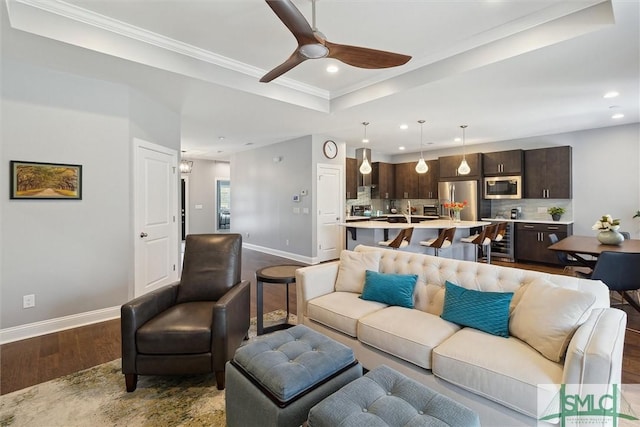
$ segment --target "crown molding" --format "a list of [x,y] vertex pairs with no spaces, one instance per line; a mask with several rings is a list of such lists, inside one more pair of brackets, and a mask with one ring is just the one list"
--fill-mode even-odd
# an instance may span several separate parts
[[[21,5],[30,7],[46,13],[54,15],[106,31],[108,33],[123,37],[210,64],[252,77],[257,80],[268,71],[262,69],[168,37],[141,28],[59,0],[42,1],[36,0],[6,0],[7,8],[10,21],[14,27],[11,17],[19,12],[14,6]],[[286,77],[281,77],[269,84],[284,87],[305,94],[320,98],[327,101],[331,98],[329,91]],[[56,32],[64,31],[64,28],[56,28],[48,38],[59,39],[55,36]]]

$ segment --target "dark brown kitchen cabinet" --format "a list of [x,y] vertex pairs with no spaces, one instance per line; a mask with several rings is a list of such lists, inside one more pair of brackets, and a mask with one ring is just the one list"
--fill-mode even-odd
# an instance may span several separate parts
[[468,164],[471,170],[468,175],[458,175],[458,168],[463,158],[463,155],[459,155],[439,157],[439,176],[441,181],[456,181],[480,179],[482,175],[482,157],[481,153],[472,153],[465,156]]
[[345,177],[346,186],[345,184],[346,194],[346,199],[357,199],[358,195],[358,169],[357,160],[354,158],[346,158]]
[[552,244],[549,240],[549,234],[556,234],[558,239],[562,239],[572,234],[572,224],[556,224],[534,223],[527,223],[523,222],[516,225],[515,244],[515,256],[517,261],[530,261],[551,264],[560,264],[555,253],[547,248]]
[[414,199],[419,198],[419,175],[415,170],[416,162],[409,162],[405,163],[394,164],[395,176],[395,198],[402,199]]
[[381,162],[374,162],[372,165],[372,176],[371,180],[372,182],[371,197],[374,199],[390,199],[395,197],[395,168],[393,164]]
[[482,154],[483,160],[483,171],[485,176],[516,175],[522,175],[524,151],[520,149],[487,153]]
[[[428,171],[424,174],[418,174],[418,184],[419,188],[418,190],[419,198],[424,199],[438,199],[439,164],[438,160],[428,160],[426,162],[428,166]],[[414,171],[415,169],[415,163],[414,165]]]
[[544,198],[559,199],[568,199],[572,198],[572,148],[568,146],[539,149],[529,150],[524,151],[524,198],[542,199]]

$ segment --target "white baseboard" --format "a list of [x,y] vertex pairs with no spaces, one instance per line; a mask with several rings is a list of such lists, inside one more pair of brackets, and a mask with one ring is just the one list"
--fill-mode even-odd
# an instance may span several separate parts
[[0,344],[8,343],[51,333],[105,321],[115,319],[120,317],[120,306],[108,308],[42,321],[4,329],[0,329]]
[[247,243],[243,243],[243,247],[272,255],[281,257],[304,263],[309,264],[318,264],[319,262],[317,258],[313,257],[307,257],[296,254],[265,247],[260,246]]

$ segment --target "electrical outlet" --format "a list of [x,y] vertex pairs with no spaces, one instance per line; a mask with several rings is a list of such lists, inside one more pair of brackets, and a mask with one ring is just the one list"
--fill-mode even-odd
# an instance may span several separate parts
[[547,213],[547,209],[549,208],[546,207],[538,207],[537,209],[537,213]]
[[35,307],[35,295],[33,294],[29,294],[31,295],[24,295],[23,298],[23,308],[31,308]]
[[289,240],[287,238],[285,242],[286,246],[290,245],[289,244]]

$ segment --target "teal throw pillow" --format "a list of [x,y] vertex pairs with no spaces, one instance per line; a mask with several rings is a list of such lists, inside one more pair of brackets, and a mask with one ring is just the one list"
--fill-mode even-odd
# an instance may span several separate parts
[[443,312],[441,318],[457,324],[474,328],[498,336],[509,337],[509,308],[513,292],[484,292],[464,288],[446,281],[445,286],[445,295]]
[[418,275],[412,274],[387,274],[366,270],[365,278],[365,282],[361,296],[362,299],[384,303],[390,305],[412,308],[414,307],[413,298],[413,294]]

